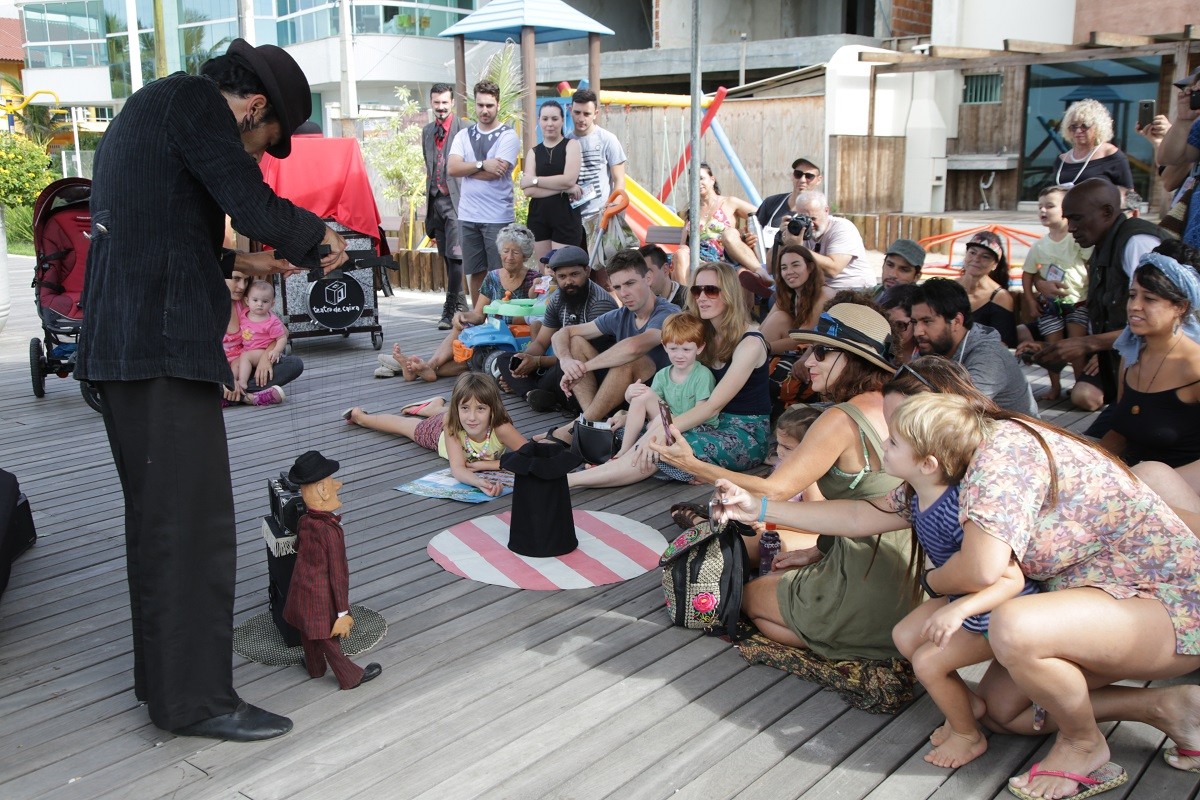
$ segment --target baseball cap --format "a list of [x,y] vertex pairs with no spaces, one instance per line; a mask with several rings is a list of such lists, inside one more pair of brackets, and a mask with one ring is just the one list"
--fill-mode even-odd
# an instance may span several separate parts
[[926,255],[925,250],[915,241],[908,239],[897,239],[886,251],[885,255],[897,255],[919,270],[922,268]]
[[1180,89],[1185,89],[1192,84],[1195,83],[1200,76],[1200,66],[1198,66],[1185,78],[1174,82],[1173,85]]

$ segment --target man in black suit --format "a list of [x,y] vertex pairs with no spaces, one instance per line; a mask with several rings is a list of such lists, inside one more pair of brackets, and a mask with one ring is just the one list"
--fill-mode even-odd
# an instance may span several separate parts
[[[316,216],[272,194],[256,163],[264,151],[282,159],[290,153],[290,136],[311,113],[311,92],[301,69],[282,49],[269,45],[254,47],[237,38],[226,54],[204,64],[201,77],[178,73],[153,82],[132,95],[103,138],[96,153],[91,201],[92,233],[85,283],[86,314],[79,342],[76,377],[96,382],[103,399],[105,425],[125,499],[125,534],[134,642],[134,690],[156,726],[176,733],[237,741],[265,739],[288,732],[292,721],[242,702],[232,687],[232,627],[236,558],[236,529],[220,387],[232,379],[220,342],[229,315],[229,292],[224,280],[234,270],[259,278],[285,269],[269,255],[250,256],[221,250],[226,213],[237,231],[273,246],[290,263],[331,268],[345,260],[345,243]],[[317,247],[323,243],[331,248],[322,258]]]
[[462,127],[462,121],[453,114],[453,87],[444,83],[437,83],[430,90],[430,103],[435,119],[423,128],[422,139],[427,181],[427,200],[426,233],[436,240],[438,252],[445,262],[447,273],[447,294],[438,329],[450,330],[454,312],[468,310],[462,295],[463,270],[461,237],[459,231],[457,211],[461,179],[449,176],[446,167],[451,142]]

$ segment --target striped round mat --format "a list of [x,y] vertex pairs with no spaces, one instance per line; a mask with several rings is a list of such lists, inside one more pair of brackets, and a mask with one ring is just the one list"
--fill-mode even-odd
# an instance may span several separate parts
[[535,558],[519,555],[507,549],[510,516],[509,512],[486,516],[456,525],[436,535],[427,547],[430,557],[449,572],[479,582],[524,589],[549,590],[585,588],[627,580],[657,567],[660,554],[667,544],[664,538],[656,529],[619,515],[604,512],[575,510],[573,514],[579,546],[575,551],[557,558]]

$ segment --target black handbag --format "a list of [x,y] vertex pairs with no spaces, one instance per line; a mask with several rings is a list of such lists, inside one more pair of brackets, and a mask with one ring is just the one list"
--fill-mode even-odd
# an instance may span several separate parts
[[596,424],[580,416],[573,425],[571,450],[589,464],[597,465],[609,461],[618,450],[615,432],[607,427],[596,427]]

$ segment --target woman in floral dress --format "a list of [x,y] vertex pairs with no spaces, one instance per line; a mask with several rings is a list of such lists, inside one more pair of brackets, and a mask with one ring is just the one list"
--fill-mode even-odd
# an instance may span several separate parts
[[[1103,791],[1124,782],[1124,770],[1109,762],[1110,750],[1097,721],[1130,720],[1151,724],[1175,740],[1163,757],[1180,770],[1200,768],[1200,687],[1186,685],[1146,688],[1113,685],[1122,680],[1148,681],[1176,678],[1200,668],[1200,541],[1156,494],[1096,446],[1047,424],[1002,411],[976,392],[964,390],[997,423],[993,435],[979,446],[960,488],[960,515],[965,533],[962,550],[941,567],[923,573],[925,589],[936,594],[972,592],[990,585],[1014,557],[1027,577],[1043,582],[1043,593],[1011,599],[993,611],[989,638],[997,659],[979,685],[981,721],[993,731],[1029,734],[1057,730],[1057,739],[1045,758],[1029,772],[1011,779],[1009,790],[1021,797],[1065,798],[1097,788]],[[809,503],[768,502],[763,516],[760,499],[722,483],[736,503],[732,518],[752,517],[830,535],[862,537],[894,528],[904,500],[895,493],[887,503],[836,501]],[[889,417],[906,395],[929,388],[902,371],[885,389],[884,410]]]

